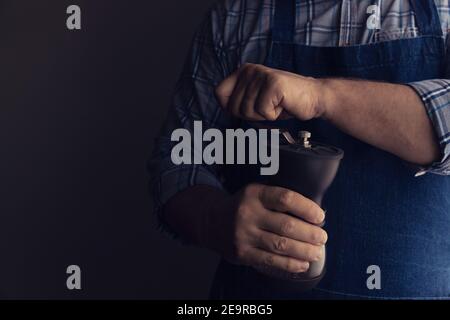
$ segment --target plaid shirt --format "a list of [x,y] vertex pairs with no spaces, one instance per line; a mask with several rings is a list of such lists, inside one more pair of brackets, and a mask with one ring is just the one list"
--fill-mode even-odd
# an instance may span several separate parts
[[[217,168],[211,166],[193,165],[174,165],[170,157],[173,144],[170,139],[172,131],[177,128],[185,128],[192,130],[194,120],[203,120],[203,129],[230,127],[233,120],[226,115],[219,106],[214,93],[215,87],[225,78],[242,64],[248,62],[262,64],[267,56],[270,42],[269,33],[274,14],[275,0],[222,0],[215,4],[206,17],[195,36],[192,47],[176,89],[171,110],[161,134],[157,140],[155,151],[149,164],[157,213],[172,196],[190,186],[202,184],[222,188]],[[367,44],[419,36],[421,31],[416,28],[415,16],[409,1],[403,0],[329,0],[305,1],[298,2],[295,41],[300,44],[319,46],[343,46]],[[437,134],[443,155],[442,160],[427,168],[428,172],[450,175],[450,68],[446,75],[449,79],[434,79],[409,84],[420,95]],[[439,13],[444,36],[447,41],[449,32],[450,10],[450,0],[435,0]],[[380,7],[381,29],[375,30],[367,27],[368,7],[376,3]]]

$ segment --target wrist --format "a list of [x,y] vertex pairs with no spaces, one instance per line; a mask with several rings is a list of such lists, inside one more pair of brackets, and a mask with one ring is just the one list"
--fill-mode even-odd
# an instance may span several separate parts
[[335,80],[331,79],[317,79],[318,83],[318,95],[317,102],[318,118],[322,118],[326,120],[330,120],[333,119],[333,115],[335,111],[337,105],[337,95],[338,89],[334,87]]

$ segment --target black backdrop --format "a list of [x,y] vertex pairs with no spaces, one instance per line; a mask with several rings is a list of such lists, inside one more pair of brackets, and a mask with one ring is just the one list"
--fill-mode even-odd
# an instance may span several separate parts
[[[195,28],[212,2],[208,0],[151,0],[0,0],[0,298],[205,298],[217,258],[204,251],[183,247],[156,232],[147,185],[145,163],[151,151],[153,140],[167,111],[173,86],[179,73]],[[66,7],[71,4],[80,5],[82,12],[82,31],[69,31],[66,27]],[[82,291],[66,290],[66,267],[72,264],[80,265],[82,272]]]

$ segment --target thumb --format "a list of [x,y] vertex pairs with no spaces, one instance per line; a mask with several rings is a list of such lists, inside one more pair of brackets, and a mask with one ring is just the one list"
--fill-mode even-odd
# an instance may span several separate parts
[[216,96],[219,101],[220,105],[224,108],[226,108],[228,104],[228,102],[233,93],[235,86],[236,86],[239,75],[239,70],[237,70],[221,82],[217,87],[215,91]]

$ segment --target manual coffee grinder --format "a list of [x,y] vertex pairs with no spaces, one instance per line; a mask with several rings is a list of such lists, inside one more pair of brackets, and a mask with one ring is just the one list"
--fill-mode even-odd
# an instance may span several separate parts
[[[280,143],[279,152],[279,169],[278,173],[269,179],[268,184],[285,188],[295,191],[310,199],[322,207],[322,200],[327,190],[332,183],[337,173],[340,163],[345,153],[339,148],[310,140],[311,138],[311,133],[307,131],[300,131],[296,140],[287,130],[281,132],[286,142]],[[325,246],[323,247],[324,253],[323,258],[319,261],[311,263],[308,271],[304,273],[289,273],[272,270],[260,270],[263,274],[264,280],[268,286],[284,290],[289,290],[297,292],[303,292],[311,289],[317,285],[323,277],[325,273]]]

